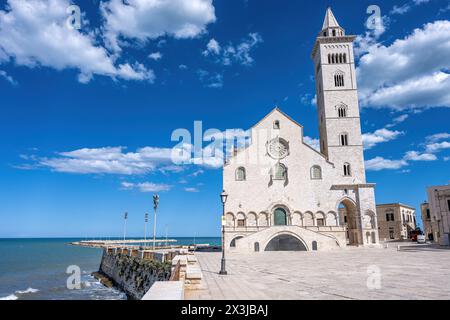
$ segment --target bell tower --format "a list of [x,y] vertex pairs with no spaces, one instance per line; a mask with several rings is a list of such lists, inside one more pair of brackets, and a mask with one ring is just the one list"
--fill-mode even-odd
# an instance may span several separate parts
[[365,183],[365,172],[358,96],[354,58],[353,43],[356,37],[351,35],[346,35],[345,30],[340,26],[331,9],[328,7],[322,29],[316,39],[312,55],[315,66],[316,89],[321,153],[325,155],[329,161],[335,164],[343,183],[356,184]]

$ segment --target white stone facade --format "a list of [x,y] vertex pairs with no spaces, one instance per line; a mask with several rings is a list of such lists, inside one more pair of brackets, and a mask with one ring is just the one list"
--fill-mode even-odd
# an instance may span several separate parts
[[[225,248],[238,251],[264,251],[292,249],[308,250],[326,250],[344,247],[348,245],[375,245],[379,243],[374,191],[374,185],[366,183],[352,43],[354,36],[345,36],[345,32],[337,23],[330,9],[328,9],[323,29],[317,39],[312,56],[316,66],[316,73],[321,150],[317,151],[303,142],[303,127],[280,110],[276,108],[251,129],[251,143],[228,159],[223,172],[223,188],[229,194],[225,207],[226,217]],[[341,206],[346,208],[344,215],[338,213]],[[336,60],[328,61],[332,54],[336,54]]]
[[436,239],[440,245],[450,246],[450,185],[445,185],[443,186],[437,186],[429,187],[427,191],[428,195],[428,203],[431,214],[437,224],[437,235]]
[[431,212],[430,207],[428,202],[425,202],[421,204],[421,214],[423,226],[423,230],[428,240],[434,242],[438,242],[439,238],[439,230],[436,216],[431,214]]

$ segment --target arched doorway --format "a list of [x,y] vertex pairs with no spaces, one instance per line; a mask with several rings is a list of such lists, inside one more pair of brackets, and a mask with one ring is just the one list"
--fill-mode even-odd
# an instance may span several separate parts
[[359,233],[357,217],[356,216],[356,206],[350,199],[345,199],[339,204],[338,209],[340,220],[341,225],[346,226],[346,233],[347,245],[357,245],[361,242]]
[[244,237],[242,236],[238,236],[236,237],[231,241],[230,246],[231,247],[233,248],[236,247],[236,240],[242,239]]
[[277,208],[274,212],[274,225],[277,226],[286,226],[287,224],[287,215],[285,210],[281,208]]
[[305,246],[302,241],[301,241],[297,238],[291,235],[286,234],[282,234],[277,236],[270,241],[267,245],[265,249],[265,251],[307,251],[306,247]]

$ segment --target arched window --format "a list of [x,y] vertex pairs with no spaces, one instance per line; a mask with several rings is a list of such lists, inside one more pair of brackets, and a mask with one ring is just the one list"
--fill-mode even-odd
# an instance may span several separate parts
[[319,180],[322,179],[322,171],[320,166],[313,166],[311,169],[311,179],[315,180]]
[[347,117],[347,108],[345,106],[342,106],[338,107],[338,116],[339,118],[343,118]]
[[335,54],[332,54],[331,59],[333,65],[335,62]]
[[287,176],[287,171],[286,167],[282,164],[281,163],[277,163],[273,169],[273,173],[272,174],[273,180],[286,180]]
[[278,129],[276,130],[280,129],[280,124],[279,120],[275,120],[274,123],[274,127],[273,125],[274,129]]
[[245,168],[241,167],[239,167],[236,171],[236,181],[245,181],[246,179],[246,172]]
[[339,137],[341,147],[342,146],[348,146],[348,134],[346,133],[341,133]]
[[334,78],[335,82],[335,86],[338,87],[343,87],[344,85],[344,75],[340,73],[336,74],[335,74]]
[[331,54],[328,54],[328,63],[331,64]]
[[343,62],[346,63],[347,63],[346,55],[344,52],[343,57]]
[[343,170],[344,168],[344,176],[351,176],[351,167],[349,163],[344,163]]
[[245,227],[246,223],[245,215],[242,213],[238,213],[237,216],[237,227]]

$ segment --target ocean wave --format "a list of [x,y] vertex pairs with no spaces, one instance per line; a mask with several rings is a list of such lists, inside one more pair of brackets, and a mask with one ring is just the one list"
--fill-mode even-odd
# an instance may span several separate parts
[[23,291],[17,291],[14,293],[19,294],[24,294],[33,293],[40,292],[38,291],[40,290],[36,289],[29,287],[29,288]]
[[19,290],[15,291],[15,293],[5,297],[0,297],[0,300],[17,300],[19,299],[18,295],[29,294],[39,292],[39,291],[40,290],[29,287],[28,289],[24,290]]
[[15,295],[14,294],[4,297],[0,297],[0,300],[16,300],[19,298]]

